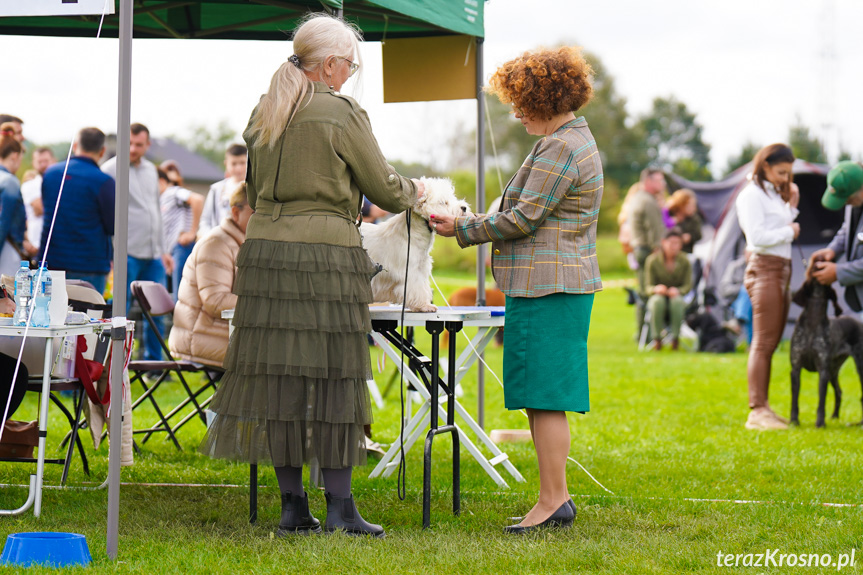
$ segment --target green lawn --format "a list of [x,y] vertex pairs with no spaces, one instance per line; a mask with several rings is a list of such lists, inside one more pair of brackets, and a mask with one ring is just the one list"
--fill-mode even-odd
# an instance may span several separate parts
[[[328,537],[273,539],[279,511],[273,471],[262,469],[258,524],[247,523],[248,468],[195,454],[204,426],[196,421],[183,430],[181,454],[161,438],[148,442],[132,467],[123,469],[119,562],[111,562],[104,556],[106,491],[45,490],[41,519],[28,515],[0,518],[0,534],[30,531],[68,531],[86,534],[94,561],[88,572],[185,573],[574,573],[828,573],[836,568],[717,567],[717,553],[745,554],[777,549],[779,554],[832,554],[834,560],[856,548],[857,565],[841,572],[861,573],[863,538],[863,428],[849,425],[861,419],[860,387],[852,365],[842,371],[846,400],[840,421],[829,420],[827,429],[815,430],[816,379],[805,374],[801,399],[801,427],[783,432],[745,431],[746,408],[745,353],[721,356],[676,352],[638,353],[632,340],[633,320],[622,289],[616,287],[596,296],[590,337],[591,413],[571,416],[572,455],[615,494],[606,493],[573,464],[569,464],[569,486],[580,512],[573,529],[520,538],[501,533],[508,517],[525,513],[534,502],[539,482],[530,444],[503,446],[528,481],[500,490],[463,450],[462,455],[462,515],[454,518],[450,512],[449,467],[451,453],[445,435],[436,441],[431,531],[421,530],[421,450],[416,447],[408,454],[406,501],[397,499],[395,478],[368,480],[374,461],[355,472],[355,495],[366,517],[385,526],[389,536],[383,541]],[[487,428],[527,428],[522,413],[504,411],[500,386],[487,376]],[[779,414],[789,413],[788,349],[785,344],[775,356],[771,403]],[[398,436],[398,393],[393,389],[384,409],[376,411],[375,438],[385,444]],[[2,464],[0,484],[26,483],[30,466]],[[94,454],[88,446],[94,474],[89,481],[101,482],[106,472],[106,446]],[[18,507],[25,497],[24,488],[2,487],[0,507]],[[445,292],[473,282],[467,275],[436,276]],[[476,375],[467,377],[462,404],[476,411]],[[62,424],[53,408],[49,444],[52,455],[62,434]],[[323,521],[325,506],[322,492],[310,493],[311,510]],[[36,418],[36,397],[30,397],[15,418]],[[71,475],[72,486],[89,485],[76,458]],[[502,349],[489,348],[488,364],[500,375]],[[142,483],[221,484],[225,487],[146,486]],[[59,483],[60,466],[47,467],[47,484]],[[389,361],[379,379],[382,388],[394,367]],[[135,412],[137,420],[147,419],[147,412]]]

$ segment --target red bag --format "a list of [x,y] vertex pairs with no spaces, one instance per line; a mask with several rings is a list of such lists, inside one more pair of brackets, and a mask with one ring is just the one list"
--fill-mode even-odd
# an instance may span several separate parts
[[75,368],[75,377],[81,381],[90,400],[95,404],[106,405],[110,403],[110,387],[107,388],[103,397],[99,398],[95,383],[99,381],[102,376],[104,369],[104,365],[96,361],[85,359],[82,354],[87,350],[86,338],[80,334],[77,338]]

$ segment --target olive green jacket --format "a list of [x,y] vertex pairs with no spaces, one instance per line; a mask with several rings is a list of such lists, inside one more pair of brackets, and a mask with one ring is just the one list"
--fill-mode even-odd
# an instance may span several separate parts
[[248,127],[244,135],[249,151],[246,181],[250,206],[255,210],[247,229],[247,239],[264,239],[308,243],[321,243],[349,247],[361,247],[361,237],[355,224],[362,196],[387,211],[402,212],[416,202],[417,188],[412,181],[399,175],[386,161],[372,132],[367,114],[352,98],[334,92],[323,83],[313,82],[314,94],[306,104],[302,104],[282,136],[273,148],[257,144]]
[[692,288],[692,270],[690,262],[684,254],[680,253],[676,256],[673,270],[669,271],[665,266],[664,254],[660,250],[650,255],[645,262],[646,278],[646,293],[652,294],[654,286],[663,285],[667,287],[676,287],[681,295],[687,294]]
[[643,190],[639,190],[631,200],[627,220],[630,226],[631,236],[631,245],[635,248],[648,248],[652,250],[658,248],[666,230],[661,209],[654,196]]

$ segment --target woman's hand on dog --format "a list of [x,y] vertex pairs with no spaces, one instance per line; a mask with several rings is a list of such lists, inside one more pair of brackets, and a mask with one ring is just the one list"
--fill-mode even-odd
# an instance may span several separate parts
[[418,179],[412,179],[412,181],[416,184],[417,188],[417,199],[419,199],[424,195],[425,189],[425,183]]
[[439,215],[432,214],[430,217],[430,224],[435,233],[441,236],[447,237],[451,237],[455,235],[454,226],[454,217],[452,216],[443,214]]

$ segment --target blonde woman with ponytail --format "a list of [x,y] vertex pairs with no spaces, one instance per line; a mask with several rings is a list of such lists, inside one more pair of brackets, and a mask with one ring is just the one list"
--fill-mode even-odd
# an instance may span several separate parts
[[367,383],[371,373],[366,335],[371,329],[368,306],[372,299],[369,280],[376,269],[363,248],[357,225],[363,195],[387,211],[401,212],[413,205],[422,191],[420,183],[398,175],[380,152],[365,111],[351,98],[340,93],[344,84],[361,66],[359,30],[339,19],[316,13],[299,26],[293,37],[293,53],[277,70],[268,89],[253,112],[244,136],[250,153],[246,181],[249,205],[256,211],[248,223],[246,240],[237,257],[235,328],[226,352],[224,377],[210,407],[217,413],[201,449],[212,456],[256,463],[273,462],[281,493],[282,511],[278,534],[321,532],[320,521],[312,515],[302,481],[303,465],[316,460],[322,470],[326,492],[326,530],[384,537],[383,528],[365,521],[356,509],[351,490],[351,467],[366,464],[364,427],[372,422]]

